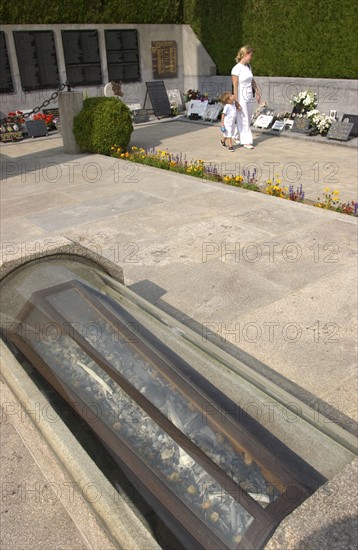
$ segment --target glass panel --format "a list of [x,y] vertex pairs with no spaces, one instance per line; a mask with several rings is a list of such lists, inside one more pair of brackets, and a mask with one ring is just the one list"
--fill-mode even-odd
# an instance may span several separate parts
[[[71,325],[97,351],[138,390],[167,418],[245,491],[264,508],[281,494],[275,484],[268,479],[248,451],[240,449],[238,442],[233,442],[210,414],[212,406],[210,402],[202,404],[194,402],[187,397],[174,381],[173,377],[166,376],[148,357],[141,353],[136,345],[140,341],[136,325],[128,326],[122,335],[116,326],[107,319],[76,289],[71,288],[45,298]],[[117,309],[111,305],[111,301],[107,297],[93,296],[94,300],[109,310],[120,320]]]
[[[67,384],[86,404],[91,411],[103,422],[145,462],[155,474],[190,510],[199,519],[229,548],[234,550],[254,518],[227,492],[144,411],[134,400],[99,367],[71,337],[64,333],[61,326],[50,321],[37,309],[30,312],[26,319],[26,340],[43,360],[48,364],[58,380]],[[60,308],[64,305],[64,300],[52,298]],[[79,304],[77,320],[84,312],[84,307]],[[71,301],[77,293],[71,291]],[[72,307],[75,312],[76,303],[72,302]],[[90,413],[86,412],[87,419]]]

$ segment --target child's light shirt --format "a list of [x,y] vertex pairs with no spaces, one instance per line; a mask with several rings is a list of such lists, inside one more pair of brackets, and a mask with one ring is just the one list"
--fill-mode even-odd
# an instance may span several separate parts
[[224,126],[225,128],[224,137],[233,137],[235,134],[235,127],[236,123],[237,109],[235,103],[231,104],[225,104],[224,109],[223,107],[224,119]]

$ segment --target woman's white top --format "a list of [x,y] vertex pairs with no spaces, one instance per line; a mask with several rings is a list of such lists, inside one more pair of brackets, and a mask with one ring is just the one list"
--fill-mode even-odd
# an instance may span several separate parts
[[252,83],[253,78],[253,74],[251,70],[248,65],[243,64],[239,62],[232,68],[231,75],[237,76],[239,80],[238,93],[238,99],[237,97],[239,103],[243,102],[248,102],[253,100]]

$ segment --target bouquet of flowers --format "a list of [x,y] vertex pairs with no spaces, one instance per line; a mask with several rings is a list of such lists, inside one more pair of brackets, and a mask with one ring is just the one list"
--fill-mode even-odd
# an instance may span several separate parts
[[186,95],[188,99],[188,101],[193,100],[200,99],[201,94],[199,90],[190,89],[186,92],[185,96]]
[[321,114],[317,109],[314,109],[307,112],[307,116],[312,124],[315,125],[318,131],[322,136],[326,135],[332,123],[332,119],[326,116],[325,113]]
[[294,114],[304,116],[306,115],[307,111],[310,111],[316,108],[317,104],[317,94],[310,90],[306,90],[302,92],[295,96],[289,101],[293,104],[294,108]]
[[25,119],[22,111],[16,110],[18,111],[10,112],[8,113],[7,118],[7,122],[14,122],[20,125],[20,127],[23,123],[24,125]]

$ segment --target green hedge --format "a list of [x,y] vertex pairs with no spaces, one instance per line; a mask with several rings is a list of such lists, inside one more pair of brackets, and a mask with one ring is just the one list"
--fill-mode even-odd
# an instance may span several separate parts
[[230,74],[238,47],[248,43],[255,47],[254,69],[255,75],[325,78],[358,78],[357,62],[358,50],[356,35],[356,22],[358,18],[358,2],[354,0],[271,0],[180,0],[145,0],[135,3],[124,0],[52,0],[49,4],[48,0],[7,0],[0,4],[0,21],[4,24],[95,23],[190,24],[217,65],[218,74]]
[[45,24],[76,23],[80,24],[97,23],[121,23],[156,24],[182,23],[182,0],[141,0],[136,2],[125,0],[18,0],[4,0],[0,6],[0,23],[5,24]]
[[220,3],[216,0],[185,0],[184,21],[191,25],[199,38],[216,63],[219,74],[230,74],[237,51],[243,44],[252,44],[256,50],[253,62],[255,74],[265,76],[279,76],[325,78],[358,78],[357,55],[356,23],[358,19],[358,3],[354,0],[280,0],[226,0]]

